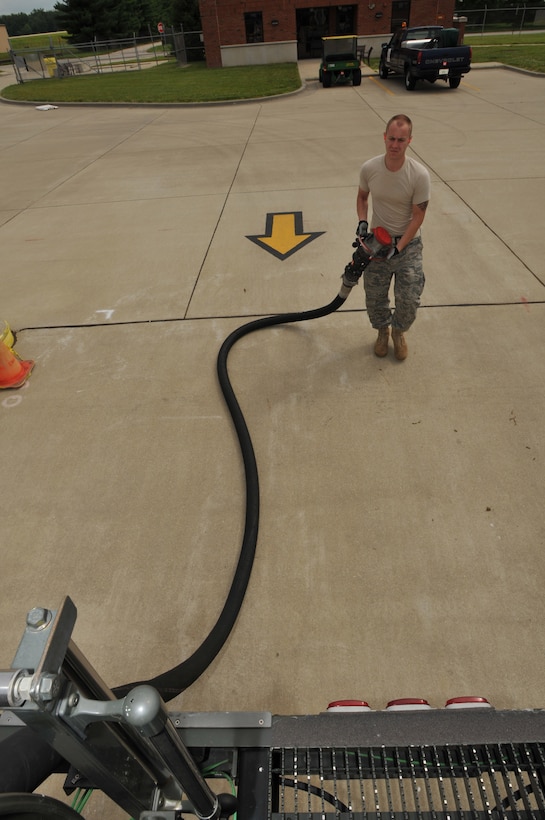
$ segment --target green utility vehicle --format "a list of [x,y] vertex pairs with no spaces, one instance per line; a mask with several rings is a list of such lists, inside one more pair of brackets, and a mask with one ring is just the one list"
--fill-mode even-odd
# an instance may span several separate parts
[[362,77],[361,63],[358,53],[357,36],[348,35],[322,38],[322,58],[319,71],[319,79],[324,88],[334,85],[352,82],[353,86],[360,86]]

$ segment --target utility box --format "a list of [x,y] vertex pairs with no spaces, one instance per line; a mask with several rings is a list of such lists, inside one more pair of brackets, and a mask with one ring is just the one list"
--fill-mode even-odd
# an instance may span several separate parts
[[57,61],[55,57],[44,57],[43,59],[48,75],[51,79],[57,75]]

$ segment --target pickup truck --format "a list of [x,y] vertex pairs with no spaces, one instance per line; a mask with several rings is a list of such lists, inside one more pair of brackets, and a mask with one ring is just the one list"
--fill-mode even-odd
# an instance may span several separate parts
[[440,26],[428,26],[411,28],[403,27],[394,33],[389,43],[382,44],[379,66],[379,76],[384,80],[392,73],[404,76],[406,90],[413,91],[418,80],[422,79],[434,82],[439,79],[449,83],[450,88],[458,88],[463,75],[469,72],[472,54],[469,46],[458,45],[458,30],[454,28],[444,28]]

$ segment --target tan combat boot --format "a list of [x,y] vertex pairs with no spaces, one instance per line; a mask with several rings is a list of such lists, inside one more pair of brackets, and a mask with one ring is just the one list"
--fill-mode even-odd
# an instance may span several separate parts
[[385,357],[388,352],[388,348],[390,331],[388,326],[380,328],[379,327],[377,339],[375,343],[374,350],[375,355],[379,357]]
[[402,361],[406,359],[408,354],[408,348],[403,333],[400,329],[392,328],[392,338],[394,346],[394,354],[397,360]]

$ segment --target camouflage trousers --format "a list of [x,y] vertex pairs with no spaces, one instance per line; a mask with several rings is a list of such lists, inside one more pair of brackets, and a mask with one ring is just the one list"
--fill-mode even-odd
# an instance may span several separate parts
[[[388,260],[371,262],[364,272],[363,279],[368,315],[372,326],[376,329],[390,325],[402,331],[407,331],[415,320],[425,282],[425,278],[422,263],[422,239],[416,236],[401,253]],[[393,311],[390,306],[389,291],[392,278],[394,278],[394,292],[395,306]]]

